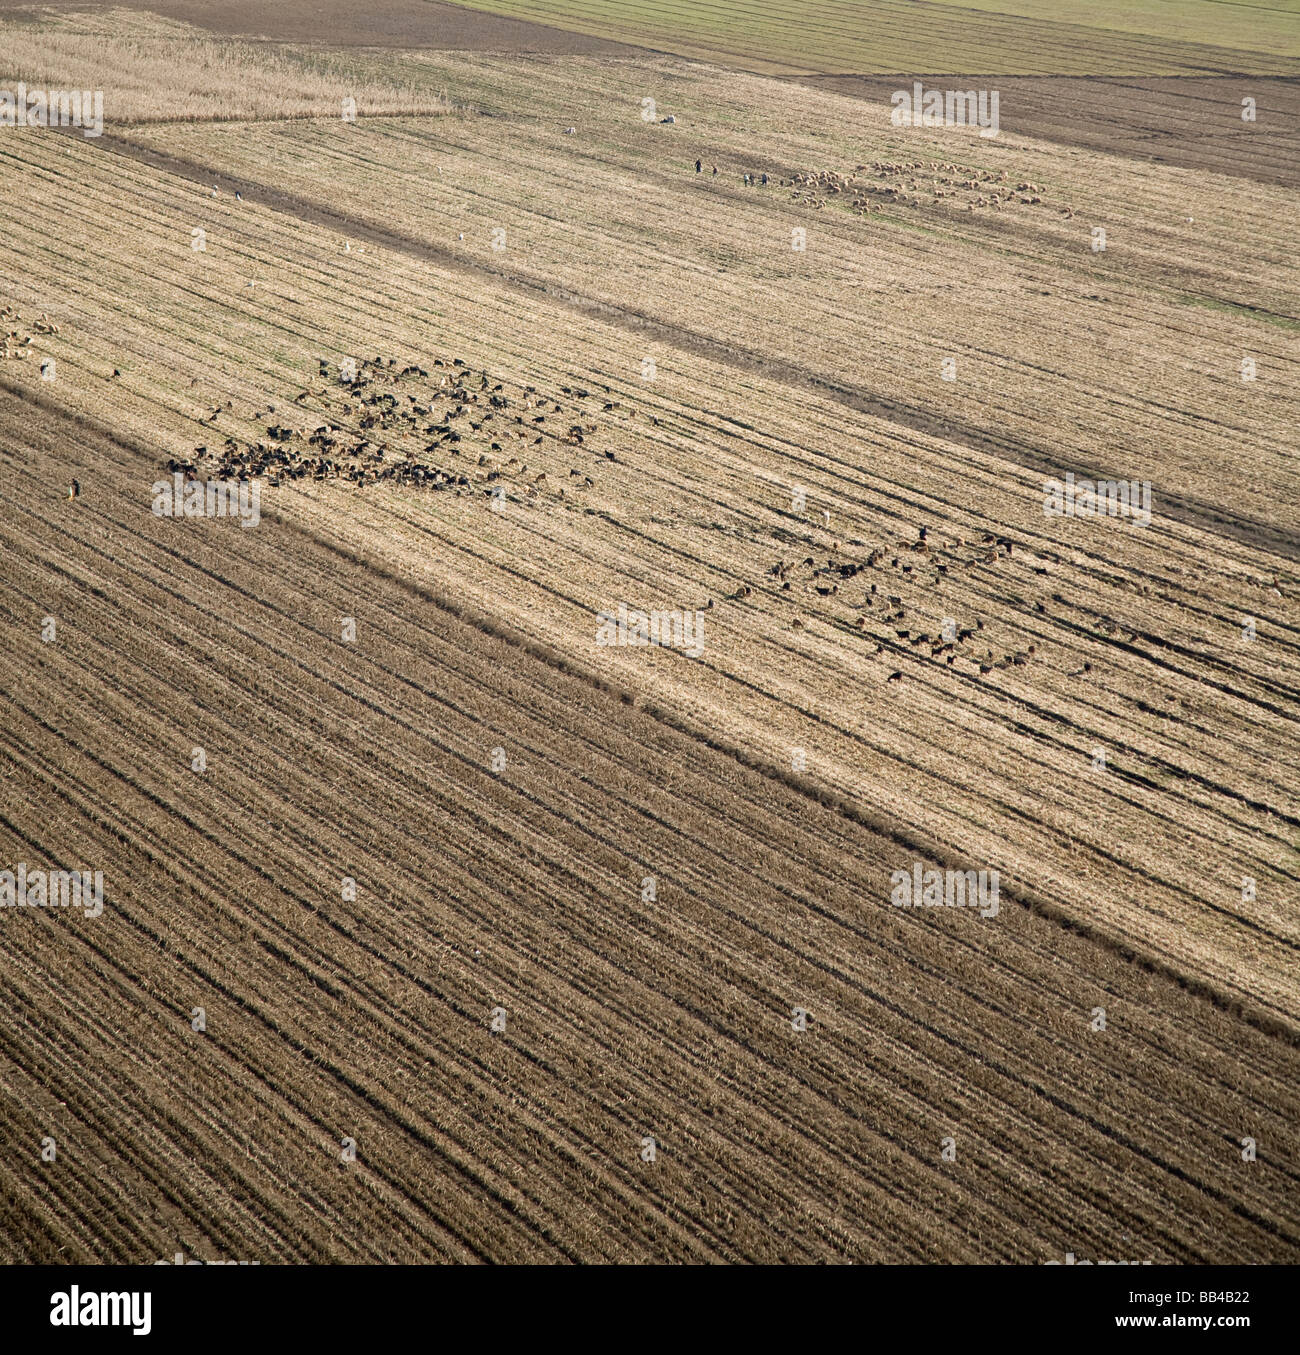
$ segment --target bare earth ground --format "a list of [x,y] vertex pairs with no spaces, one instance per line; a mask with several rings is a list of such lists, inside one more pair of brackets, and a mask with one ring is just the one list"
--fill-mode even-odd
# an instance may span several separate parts
[[121,10],[142,11],[225,36],[328,47],[351,46],[563,54],[634,54],[637,47],[542,24],[495,15],[433,0],[270,0],[222,0],[154,0],[146,4],[121,5],[115,0],[46,0],[38,6],[18,0],[0,0],[0,14],[34,21],[44,12],[89,13]]
[[[1297,338],[1296,203],[1276,141],[1263,142],[1255,180],[1038,138],[890,128],[886,108],[834,92],[657,57],[448,55],[353,50],[332,71],[449,95],[432,116],[140,122],[96,141],[32,131],[0,137],[0,288],[18,333],[0,363],[1,862],[102,869],[105,916],[2,910],[0,1255],[7,1259],[371,1260],[1136,1260],[1294,1261],[1300,1254],[1296,1087],[1300,1044],[1300,488],[1295,457]],[[265,487],[260,526],[154,517],[150,489],[166,465],[265,442],[284,423],[293,449],[328,425],[391,443],[382,465],[427,462],[464,481],[439,491],[312,476]],[[476,400],[459,433],[359,427],[337,364],[377,354],[428,376],[374,378],[402,406],[436,407],[454,356],[473,368]],[[1041,479],[1071,469],[1151,479],[1153,524],[1045,520]],[[703,654],[597,648],[595,611],[618,602],[707,610]],[[892,907],[889,873],[917,862],[1001,871],[999,914]],[[851,175],[852,189],[739,182],[756,171]],[[678,123],[643,122],[646,93]]]
[[[968,75],[802,76],[802,82],[884,104],[897,89],[910,89],[913,78],[922,80],[926,89],[999,89],[1001,128],[1064,145],[1086,147],[1133,158],[1300,187],[1300,81],[1253,76],[1189,76],[1166,78],[1032,77]],[[1255,98],[1257,122],[1242,121],[1242,98]]]

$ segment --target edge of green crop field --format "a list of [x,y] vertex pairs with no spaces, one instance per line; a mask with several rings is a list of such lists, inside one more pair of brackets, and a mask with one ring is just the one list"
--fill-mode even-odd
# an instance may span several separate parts
[[783,0],[453,0],[461,7],[544,24],[555,28],[777,74],[884,74],[910,71],[1026,75],[1135,75],[1221,74],[1229,70],[1261,74],[1300,74],[1300,0],[1278,0],[1265,6],[1240,0],[954,0],[807,0],[795,7]]
[[1239,317],[1273,325],[1288,330],[1300,331],[1300,319],[1289,316],[1281,315],[1248,305],[1195,294],[1184,293],[1178,298],[1181,304],[1197,306],[1231,314]]

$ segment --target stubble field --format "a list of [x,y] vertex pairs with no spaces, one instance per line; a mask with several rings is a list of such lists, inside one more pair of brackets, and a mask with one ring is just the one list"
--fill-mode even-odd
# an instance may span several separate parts
[[[4,759],[0,860],[104,871],[104,915],[3,909],[7,1021],[0,1072],[5,1259],[151,1260],[184,1246],[209,1259],[951,1261],[1296,1259],[1299,834],[1295,193],[1285,137],[1207,170],[1044,137],[891,126],[887,102],[661,55],[332,49],[320,58],[204,35],[233,77],[170,118],[149,81],[165,45],[201,40],[169,19],[135,16],[117,77],[128,116],[97,139],[33,128],[0,134],[6,357],[0,359]],[[253,466],[262,489],[257,528],[150,512],[168,464],[202,477]],[[1043,480],[1072,473],[1150,482],[1152,522],[1045,518]],[[894,907],[891,874],[914,866],[999,872],[998,911]],[[619,605],[700,612],[701,652],[598,646],[596,614]],[[95,44],[96,18],[50,21],[49,51],[74,64]],[[1240,112],[1228,78],[1204,108],[1209,145]],[[257,63],[294,79],[294,117],[275,113]],[[356,90],[357,121],[327,111],[342,87]]]

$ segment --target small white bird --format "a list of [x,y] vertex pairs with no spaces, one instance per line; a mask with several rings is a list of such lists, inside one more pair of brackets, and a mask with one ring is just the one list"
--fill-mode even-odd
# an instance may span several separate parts
[[211,191],[211,196],[215,198],[218,196],[218,189],[216,185],[213,185]]
[[458,239],[461,241],[465,240],[464,239],[464,234],[460,233]]
[[242,201],[242,194],[237,190],[235,194],[237,201]]

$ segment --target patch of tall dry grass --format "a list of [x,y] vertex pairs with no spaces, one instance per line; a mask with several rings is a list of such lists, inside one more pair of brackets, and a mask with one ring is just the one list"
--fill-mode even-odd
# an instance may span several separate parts
[[418,68],[406,68],[390,54],[299,48],[288,45],[214,38],[189,25],[124,10],[86,14],[49,13],[38,20],[0,22],[0,88],[12,89],[20,80],[30,88],[103,90],[106,123],[275,119],[342,115],[345,98],[355,100],[357,117],[444,114],[456,111],[445,93],[420,80]]

